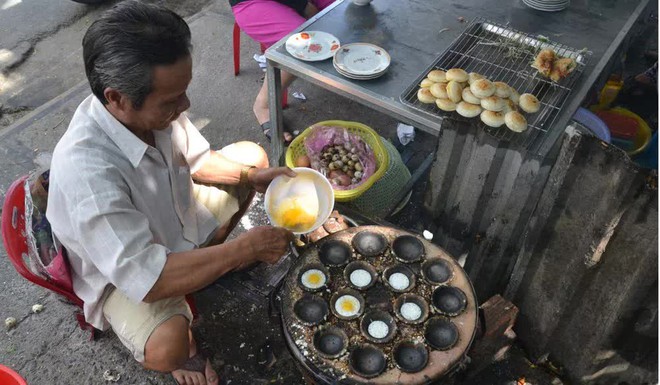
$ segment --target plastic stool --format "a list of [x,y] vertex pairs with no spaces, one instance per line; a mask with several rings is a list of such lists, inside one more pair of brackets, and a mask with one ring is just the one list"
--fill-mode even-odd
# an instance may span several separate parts
[[[241,29],[235,21],[233,29],[233,49],[234,69],[234,73],[236,77],[239,74],[240,70],[240,37]],[[282,90],[282,108],[286,108],[288,105],[287,99],[288,95],[287,89]],[[260,47],[261,53],[264,53],[266,48],[261,42]]]

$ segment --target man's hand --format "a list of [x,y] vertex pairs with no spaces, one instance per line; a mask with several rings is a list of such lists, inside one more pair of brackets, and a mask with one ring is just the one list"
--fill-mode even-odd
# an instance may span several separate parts
[[308,19],[316,15],[319,11],[317,7],[313,4],[310,2],[308,2],[303,12],[303,16],[307,19]]
[[288,167],[277,167],[273,168],[267,168],[263,169],[255,168],[250,169],[248,173],[248,183],[257,191],[261,193],[265,192],[268,186],[274,178],[280,175],[286,175],[290,177],[295,177],[296,173]]
[[294,238],[294,234],[284,228],[269,226],[260,226],[251,229],[239,237],[246,238],[247,242],[251,249],[250,257],[247,264],[258,261],[273,264],[277,262],[281,257],[287,253],[290,243]]

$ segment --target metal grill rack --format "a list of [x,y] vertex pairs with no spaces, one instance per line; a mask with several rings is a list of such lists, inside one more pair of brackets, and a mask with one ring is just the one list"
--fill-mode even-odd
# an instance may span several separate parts
[[[538,152],[549,130],[563,130],[565,127],[553,127],[554,122],[577,80],[582,73],[587,62],[588,55],[573,48],[500,25],[477,17],[465,30],[405,91],[400,98],[402,103],[433,116],[466,119],[454,112],[445,112],[439,109],[433,104],[425,104],[418,101],[416,96],[420,83],[430,71],[436,69],[447,70],[453,68],[461,68],[468,72],[474,72],[484,75],[492,81],[503,81],[521,93],[530,93],[536,96],[541,103],[541,109],[535,114],[524,114],[528,121],[528,130],[522,133],[513,132],[504,125],[498,128],[492,128],[483,124],[479,118],[469,119],[500,141],[508,142],[510,146],[534,152]],[[558,56],[573,58],[577,63],[577,68],[566,78],[557,83],[543,77],[531,65],[539,51],[546,48],[553,49]]]

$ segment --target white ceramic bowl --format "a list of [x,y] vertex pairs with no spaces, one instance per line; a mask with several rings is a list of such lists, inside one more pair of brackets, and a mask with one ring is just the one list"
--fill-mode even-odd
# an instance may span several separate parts
[[306,234],[315,230],[322,225],[329,217],[334,207],[334,195],[332,187],[328,180],[321,174],[317,171],[310,168],[302,167],[297,167],[292,169],[297,173],[297,177],[293,178],[283,175],[277,177],[271,182],[266,191],[264,199],[264,207],[269,220],[272,225],[280,227],[285,227],[274,218],[278,203],[287,195],[282,194],[283,191],[289,191],[296,188],[291,183],[295,184],[299,180],[305,179],[313,181],[313,187],[318,198],[318,214],[316,220],[312,226],[304,230],[296,229],[298,230],[290,229],[294,234]]

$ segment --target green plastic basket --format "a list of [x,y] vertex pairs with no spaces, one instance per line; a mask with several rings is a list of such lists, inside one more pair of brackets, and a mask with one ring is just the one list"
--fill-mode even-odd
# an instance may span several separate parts
[[[391,205],[393,200],[398,194],[401,189],[408,183],[411,178],[411,173],[403,162],[399,153],[393,145],[387,140],[381,137],[382,142],[389,155],[389,162],[388,167],[383,176],[377,181],[366,191],[362,195],[348,203],[349,206],[366,215],[382,218],[388,214],[387,210]],[[410,198],[410,192],[403,201],[394,211],[395,213],[405,206]]]

